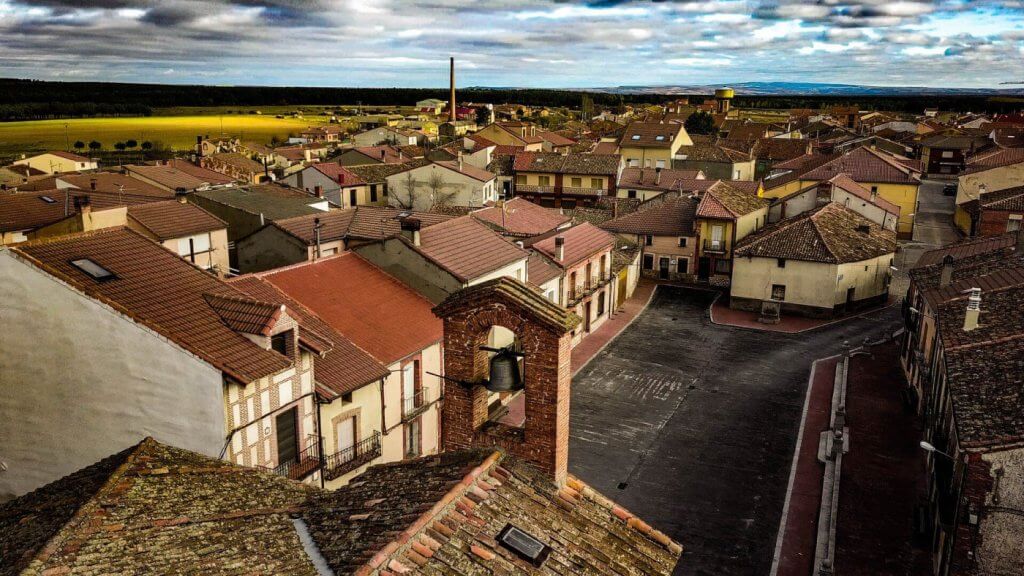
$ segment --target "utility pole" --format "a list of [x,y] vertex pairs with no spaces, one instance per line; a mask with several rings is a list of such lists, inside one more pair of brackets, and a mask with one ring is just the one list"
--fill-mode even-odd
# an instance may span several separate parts
[[70,146],[68,130],[69,125],[67,124],[69,123],[64,123],[65,132],[66,146],[66,151],[70,152],[71,147]]

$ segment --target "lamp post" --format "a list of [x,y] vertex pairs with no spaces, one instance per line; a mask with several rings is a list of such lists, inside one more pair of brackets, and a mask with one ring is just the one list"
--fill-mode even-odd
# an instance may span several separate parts
[[951,461],[955,461],[955,458],[949,454],[945,452],[938,450],[935,446],[928,442],[922,440],[919,444],[921,448],[927,452],[941,455],[946,457]]

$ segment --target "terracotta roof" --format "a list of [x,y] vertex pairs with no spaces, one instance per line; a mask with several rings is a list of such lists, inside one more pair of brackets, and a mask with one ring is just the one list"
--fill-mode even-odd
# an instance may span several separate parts
[[1024,211],[1024,186],[1015,187],[983,193],[977,198],[961,204],[962,208],[972,215],[976,215],[982,210],[1008,211],[1019,212]]
[[174,192],[162,189],[126,175],[118,173],[100,172],[91,172],[93,173],[70,175],[58,175],[58,179],[84,191],[92,191],[92,181],[96,182],[96,191],[135,197],[146,197],[162,199],[173,198]]
[[180,188],[191,190],[205,186],[224,183],[225,176],[211,170],[199,169],[220,176],[216,179],[199,177],[191,173],[179,169],[171,165],[127,165],[123,167],[131,174],[133,173],[152,181],[168,189],[173,190]]
[[527,258],[528,254],[487,226],[470,216],[463,216],[420,230],[420,245],[414,248],[435,263],[452,274],[462,282],[467,282],[520,260]]
[[884,229],[853,211],[837,203],[829,203],[822,207],[773,224],[738,241],[734,253],[736,257],[754,257],[777,258],[839,264],[862,261],[894,253],[896,249],[896,238],[894,232]]
[[638,147],[669,148],[679,133],[686,130],[682,125],[673,123],[665,124],[649,122],[632,122],[627,125],[619,143],[620,147]]
[[340,255],[293,266],[259,276],[318,316],[335,330],[387,366],[440,341],[442,334],[442,322],[431,313],[431,303],[401,282],[353,253],[347,252]]
[[515,156],[514,170],[518,172],[545,172],[565,174],[588,175],[592,174],[614,176],[618,174],[621,159],[620,155],[604,155],[580,153],[570,153],[566,154],[554,153],[524,152]]
[[582,320],[569,310],[549,300],[538,291],[521,281],[507,276],[502,276],[463,289],[450,295],[434,308],[434,313],[441,318],[445,318],[459,311],[497,302],[513,307],[517,313],[525,314],[534,320],[561,335],[575,328]]
[[345,238],[354,238],[366,240],[376,240],[390,237],[400,233],[399,214],[407,212],[419,220],[423,228],[451,219],[453,216],[429,212],[412,212],[393,208],[364,205],[353,208],[339,209],[274,221],[272,225],[304,242],[308,246],[314,245],[316,239],[314,233],[315,220],[319,219],[321,227],[321,242],[338,240]]
[[355,166],[349,166],[344,169],[353,174],[363,182],[369,184],[376,183],[380,184],[386,182],[386,177],[414,168],[424,166],[431,163],[427,160],[421,158],[419,159],[412,159],[403,163],[391,164],[371,164]]
[[[661,169],[632,167],[627,167],[622,170],[617,188],[621,189],[632,188],[662,190],[666,191],[679,190],[682,185],[689,192],[692,180],[705,180],[699,177],[700,170]],[[707,180],[707,186],[713,184],[715,180]]]
[[618,142],[610,141],[599,141],[594,146],[592,153],[595,154],[617,154],[619,147]]
[[536,133],[538,137],[554,146],[570,146],[575,143],[575,140],[569,138],[555,132],[550,132],[540,131]]
[[258,173],[264,171],[264,166],[260,163],[242,154],[234,152],[225,152],[212,155],[208,157],[219,162],[250,173]]
[[316,568],[304,551],[291,517],[305,505],[313,488],[256,468],[244,468],[213,458],[163,445],[148,438],[137,445],[0,506],[0,576],[15,576],[31,565],[31,574],[142,574],[199,573],[220,576],[237,575],[241,566],[254,573],[296,576],[317,576]]
[[527,276],[529,283],[538,287],[543,284],[561,276],[563,272],[560,267],[554,265],[549,259],[538,252],[531,250],[527,263]]
[[801,180],[827,180],[840,173],[846,173],[854,180],[862,183],[869,182],[907,184],[919,184],[920,180],[914,176],[909,168],[893,160],[891,156],[863,146],[854,149],[847,153],[818,167],[806,172],[799,176]]
[[696,212],[700,200],[687,195],[662,199],[662,194],[649,201],[644,203],[637,211],[603,223],[600,227],[613,232],[631,234],[659,236],[694,236]]
[[899,206],[887,200],[876,194],[872,195],[871,191],[858,183],[844,173],[836,176],[829,180],[833,185],[883,209],[892,214],[899,215],[901,210]]
[[[445,453],[415,460],[372,467],[360,478],[364,480],[333,492],[319,493],[304,516],[330,568],[340,575],[373,568],[444,575],[469,574],[513,574],[552,575],[573,573],[599,575],[623,574],[666,575],[671,574],[683,548],[572,476],[561,489],[519,460],[496,451],[474,450]],[[511,524],[551,549],[540,565],[528,564],[499,542],[500,531]]]
[[[543,253],[550,258],[552,262],[566,269],[601,252],[614,248],[615,238],[609,233],[588,222],[584,222],[538,242],[532,245],[532,248]],[[556,256],[556,238],[564,238],[563,258],[559,260]]]
[[[32,263],[95,299],[105,302],[134,320],[161,334],[244,384],[286,369],[294,363],[276,351],[264,349],[230,327],[219,313],[207,301],[207,295],[245,298],[243,294],[136,232],[125,228],[109,228],[101,231],[24,244],[12,249]],[[115,278],[97,280],[70,263],[78,259],[89,259],[112,273]]]
[[968,174],[985,171],[994,168],[1020,163],[1024,163],[1024,148],[1006,148],[976,155],[967,161],[966,167],[963,173]]
[[188,174],[212,185],[217,185],[228,184],[234,182],[232,178],[215,171],[201,167],[182,159],[172,159],[167,162],[167,165],[177,170]]
[[483,169],[477,167],[465,162],[460,163],[456,160],[448,161],[437,161],[433,163],[481,182],[487,182],[495,178],[495,174]]
[[228,283],[253,298],[268,301],[281,302],[285,304],[290,315],[297,319],[301,324],[300,337],[311,330],[329,340],[333,345],[332,349],[322,357],[315,359],[314,377],[321,395],[329,399],[337,397],[387,377],[390,371],[383,364],[332,327],[309,309],[263,278],[254,274],[228,279]]
[[1011,233],[995,236],[970,238],[955,242],[942,247],[924,252],[916,262],[914,268],[922,268],[941,263],[947,255],[953,257],[954,261],[958,261],[989,253],[999,253],[1014,247],[1016,243],[1016,235]]
[[207,303],[228,327],[237,332],[265,336],[270,336],[279,318],[285,310],[283,305],[258,301],[248,297],[242,296],[214,294],[202,294]]
[[336,162],[320,162],[312,164],[308,167],[318,171],[331,180],[346,185],[356,185],[365,183],[359,176]]
[[[70,215],[78,213],[74,203],[74,199],[87,195],[83,192],[71,189],[47,190],[0,194],[0,232],[23,231],[32,230],[59,221]],[[102,208],[97,202],[93,207]]]
[[396,147],[388,145],[382,145],[381,146],[357,147],[352,149],[378,162],[389,164],[399,164],[411,159]]
[[703,218],[734,219],[753,212],[770,205],[770,200],[762,198],[734,186],[732,182],[717,181],[706,189],[697,208],[697,217]]
[[765,188],[775,188],[799,179],[803,174],[815,169],[839,157],[839,154],[827,154],[811,153],[773,164],[771,171],[764,181]]
[[225,222],[194,204],[177,202],[177,200],[162,201],[135,205],[128,207],[128,217],[150,232],[160,241],[228,228]]
[[570,218],[552,209],[542,207],[522,198],[513,198],[498,206],[477,210],[471,213],[472,217],[489,224],[505,234],[513,236],[526,237],[535,236],[549,232],[569,222]]

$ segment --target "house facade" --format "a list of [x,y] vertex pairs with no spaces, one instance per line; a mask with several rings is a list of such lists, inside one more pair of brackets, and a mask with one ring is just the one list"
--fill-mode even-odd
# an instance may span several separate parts
[[696,273],[698,281],[728,286],[732,274],[733,250],[737,242],[766,225],[768,220],[769,201],[720,181],[710,187],[702,194],[696,211],[697,223],[698,256]]
[[395,173],[387,177],[388,204],[393,207],[425,212],[439,206],[481,207],[498,199],[498,191],[495,174],[469,164],[460,159],[449,161],[437,161]]
[[628,125],[619,141],[619,152],[626,167],[653,168],[674,168],[673,162],[681,146],[692,146],[693,142],[682,124],[673,123],[633,122]]
[[969,161],[963,173],[959,176],[954,217],[954,222],[963,233],[970,235],[972,219],[964,205],[986,192],[1000,190],[1017,186],[1024,181],[1024,148],[1008,148],[976,155]]
[[546,207],[571,208],[578,206],[591,206],[600,198],[606,196],[614,197],[616,193],[616,184],[621,167],[621,157],[617,155],[600,155],[576,153],[561,154],[557,153],[526,153],[515,155],[513,167],[514,175],[513,193],[518,197],[522,197]]
[[52,175],[70,172],[79,172],[99,169],[97,162],[88,158],[72,153],[60,151],[52,151],[13,161],[11,166],[24,166]]
[[641,247],[641,276],[654,279],[687,282],[692,282],[697,280],[696,268],[699,251],[699,240],[696,216],[696,211],[700,201],[696,196],[669,193],[647,201],[634,212],[603,223],[602,228],[618,235],[626,237]]

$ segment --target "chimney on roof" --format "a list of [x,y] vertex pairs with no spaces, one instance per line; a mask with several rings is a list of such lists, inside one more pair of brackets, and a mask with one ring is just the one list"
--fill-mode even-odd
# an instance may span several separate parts
[[656,185],[660,184],[660,180],[662,169],[661,167],[656,167],[655,170],[656,175],[655,178],[655,183]]
[[461,150],[457,154],[458,170],[461,172],[463,169],[463,155]]
[[555,244],[556,260],[560,262],[564,260],[564,250],[565,238],[562,236],[557,236],[555,239]]
[[313,229],[314,233],[314,239],[315,249],[314,258],[317,259],[321,258],[321,231],[322,225],[319,217],[314,218],[314,225]]
[[187,202],[188,190],[184,187],[177,187],[175,190],[175,198],[179,203],[186,204]]
[[420,246],[420,236],[421,222],[418,218],[412,217],[407,217],[400,219],[401,234],[411,241],[414,246]]
[[454,57],[450,57],[450,90],[449,113],[448,121],[452,122],[456,122],[456,108],[455,85],[455,72]]
[[84,216],[91,213],[91,198],[87,195],[82,195],[84,196],[75,197],[74,201],[76,209],[78,213]]
[[940,274],[939,285],[941,287],[949,286],[952,280],[952,276],[954,271],[954,258],[948,254],[942,259],[942,266]]
[[969,294],[967,308],[965,316],[963,330],[969,332],[979,327],[979,323],[981,298],[981,288],[972,288],[967,291]]
[[203,137],[200,135],[196,135],[196,154],[197,158],[203,158],[203,145],[202,147]]
[[97,188],[97,181],[95,178],[91,178],[93,179],[90,179],[90,189],[94,192]]
[[380,159],[382,163],[386,161],[386,150],[382,148],[380,151]]

